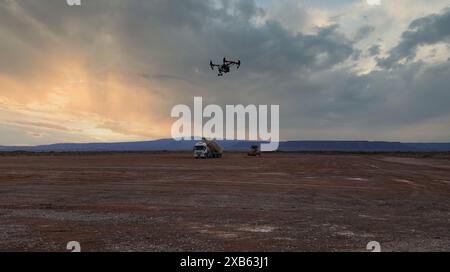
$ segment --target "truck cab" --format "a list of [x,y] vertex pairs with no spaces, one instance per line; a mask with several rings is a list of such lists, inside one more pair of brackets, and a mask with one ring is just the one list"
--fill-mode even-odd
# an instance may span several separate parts
[[197,158],[208,158],[209,154],[208,156],[209,150],[207,144],[204,142],[199,142],[195,144],[194,149],[194,157]]

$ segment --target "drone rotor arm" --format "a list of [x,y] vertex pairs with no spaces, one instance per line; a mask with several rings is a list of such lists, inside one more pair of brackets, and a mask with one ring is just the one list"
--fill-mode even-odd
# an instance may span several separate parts
[[210,66],[213,71],[214,69],[214,67],[218,67],[221,65],[215,64],[211,61],[210,62]]

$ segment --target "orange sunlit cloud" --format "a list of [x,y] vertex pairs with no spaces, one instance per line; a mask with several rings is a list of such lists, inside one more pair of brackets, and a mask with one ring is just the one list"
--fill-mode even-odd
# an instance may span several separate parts
[[[3,113],[0,117],[0,123],[43,130],[57,130],[76,137],[78,134],[80,140],[92,139],[94,141],[112,141],[152,139],[167,136],[165,129],[169,126],[164,117],[165,115],[158,112],[158,106],[161,102],[161,97],[154,95],[148,85],[139,86],[139,82],[130,84],[132,75],[109,71],[105,73],[91,75],[89,70],[85,67],[81,61],[72,58],[65,60],[59,60],[40,71],[36,71],[29,79],[20,81],[5,75],[0,75],[0,109]],[[46,136],[36,132],[41,138]]]

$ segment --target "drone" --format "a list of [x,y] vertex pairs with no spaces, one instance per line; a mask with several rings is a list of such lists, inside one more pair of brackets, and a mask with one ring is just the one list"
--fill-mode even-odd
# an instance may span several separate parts
[[213,71],[215,66],[216,67],[218,68],[218,76],[222,76],[226,73],[228,73],[230,72],[230,68],[232,65],[236,65],[238,70],[242,62],[240,60],[236,61],[225,60],[227,59],[225,58],[223,58],[223,64],[214,64],[211,60],[210,62],[210,66]]

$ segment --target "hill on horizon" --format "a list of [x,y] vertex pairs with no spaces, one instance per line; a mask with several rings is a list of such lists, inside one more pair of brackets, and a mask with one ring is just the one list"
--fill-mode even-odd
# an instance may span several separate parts
[[[327,151],[350,152],[450,152],[450,143],[409,143],[381,141],[281,141],[278,151],[290,152],[299,151]],[[176,141],[172,139],[160,139],[151,141],[125,142],[103,143],[66,143],[31,146],[0,146],[0,151],[5,152],[19,151],[34,152],[97,152],[120,151],[191,151],[197,140],[180,141]],[[222,140],[217,142],[224,147],[225,151],[247,151],[252,144],[260,144],[260,141],[248,141],[236,140],[230,141],[226,140]]]

